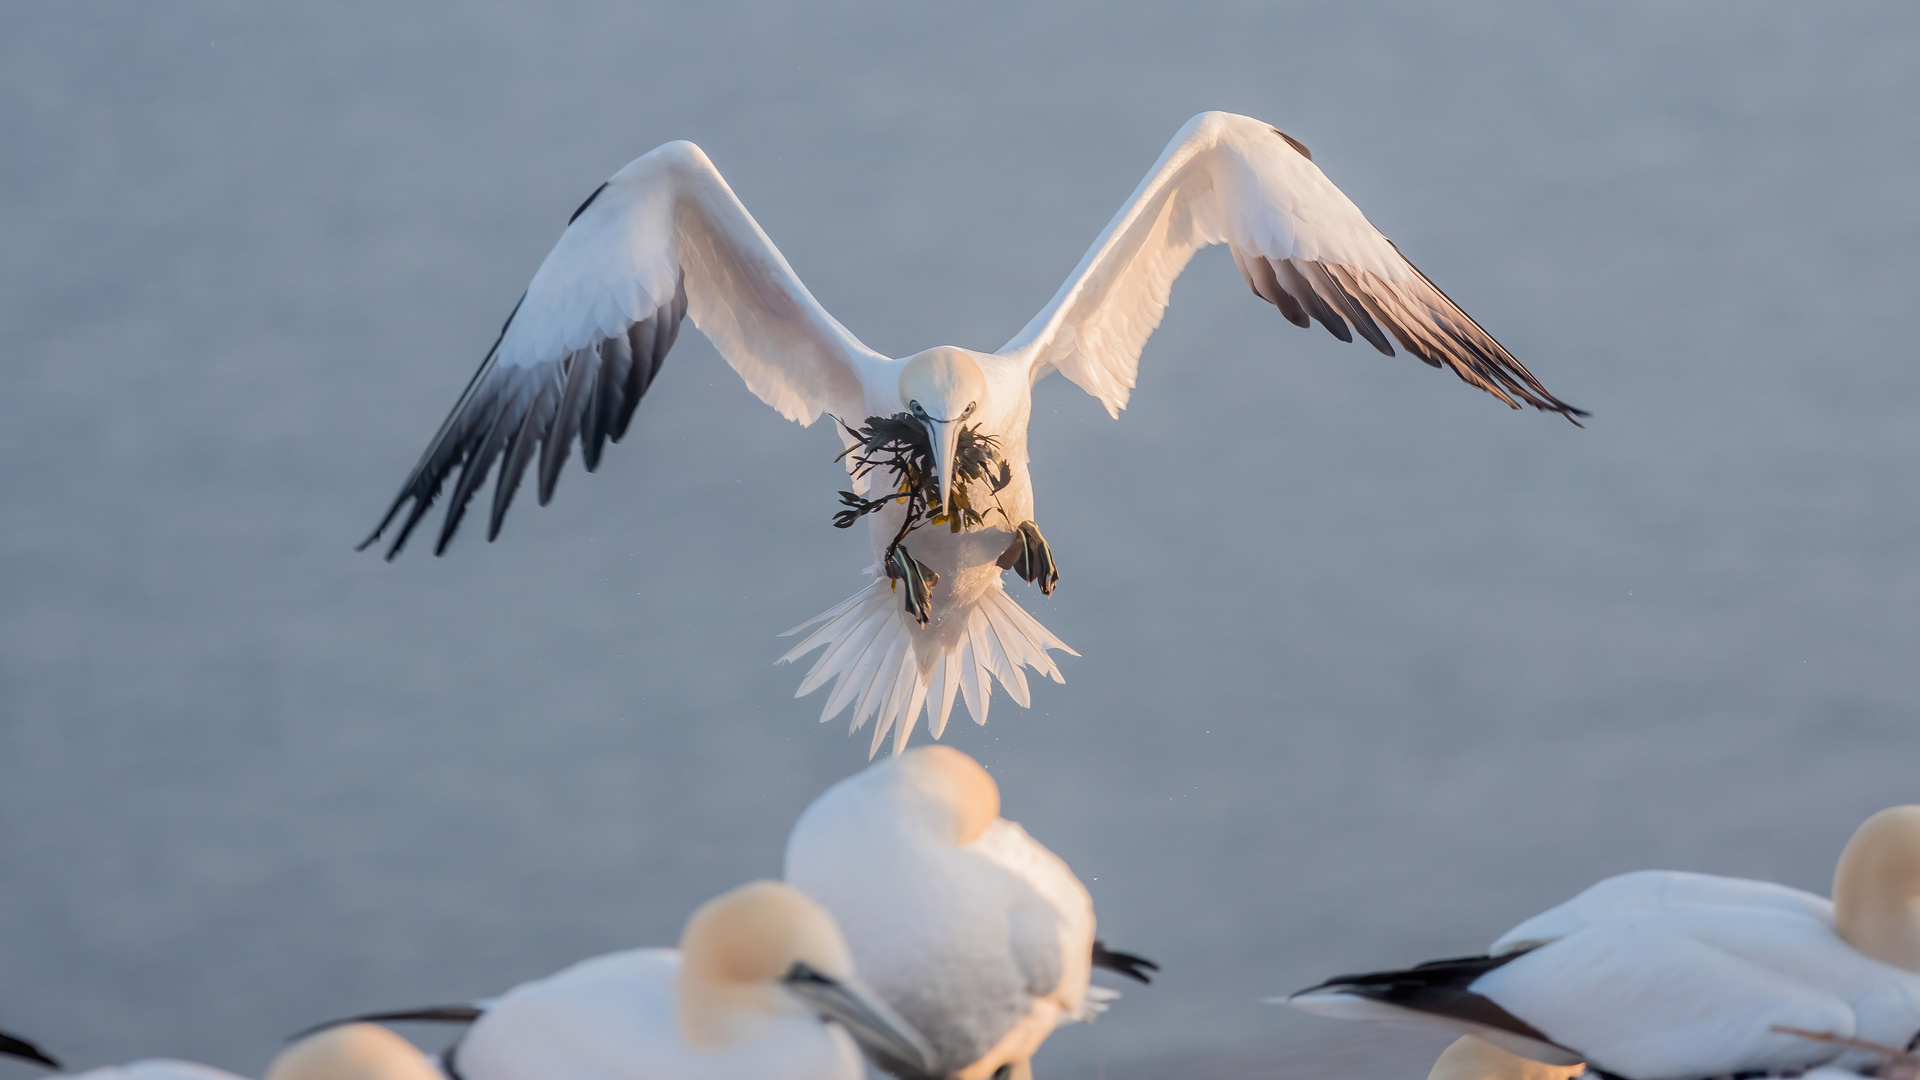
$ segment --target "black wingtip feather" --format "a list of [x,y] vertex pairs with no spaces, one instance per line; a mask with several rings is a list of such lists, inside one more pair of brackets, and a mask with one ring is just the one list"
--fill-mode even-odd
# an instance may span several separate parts
[[610,181],[601,183],[579,206],[567,220],[570,227],[594,202],[607,188]]
[[0,1054],[41,1065],[56,1071],[62,1070],[63,1066],[55,1059],[30,1041],[0,1032]]
[[484,1010],[472,1004],[461,1004],[371,1013],[326,1021],[302,1030],[288,1037],[287,1042],[291,1043],[331,1029],[357,1023],[394,1023],[415,1022],[438,1023],[471,1023],[483,1016]]
[[576,436],[589,472],[597,468],[605,442],[621,440],[639,400],[659,370],[685,316],[687,301],[682,275],[673,298],[650,317],[629,327],[623,341],[601,340],[569,356],[567,363],[503,369],[496,365],[499,348],[515,316],[510,314],[491,350],[378,526],[355,549],[362,552],[384,536],[396,520],[403,521],[384,557],[390,562],[397,556],[456,468],[461,470],[434,546],[435,555],[443,554],[458,529],[473,496],[492,474],[495,486],[487,533],[488,541],[495,540],[528,466],[538,457],[537,487],[542,505],[550,500]]
[[1292,996],[1330,989],[1415,1011],[1458,1019],[1503,1030],[1551,1045],[1557,1045],[1549,1036],[1488,998],[1469,989],[1480,976],[1522,957],[1532,950],[1523,949],[1503,954],[1448,958],[1423,963],[1407,969],[1336,976]]
[[565,365],[564,383],[555,407],[554,418],[544,438],[539,479],[539,504],[544,506],[549,503],[562,468],[568,458],[599,363],[597,347],[574,351]]

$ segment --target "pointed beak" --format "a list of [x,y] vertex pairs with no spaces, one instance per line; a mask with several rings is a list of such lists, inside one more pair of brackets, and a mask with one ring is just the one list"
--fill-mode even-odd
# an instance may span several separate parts
[[804,1001],[823,1019],[840,1023],[862,1047],[880,1058],[909,1065],[923,1075],[932,1075],[934,1071],[934,1054],[924,1038],[909,1024],[856,979],[836,979],[824,975],[803,962],[796,962],[783,981],[789,991]]
[[940,492],[939,513],[946,513],[950,504],[953,466],[960,426],[958,421],[942,421],[927,417],[922,421],[928,432],[935,458]]

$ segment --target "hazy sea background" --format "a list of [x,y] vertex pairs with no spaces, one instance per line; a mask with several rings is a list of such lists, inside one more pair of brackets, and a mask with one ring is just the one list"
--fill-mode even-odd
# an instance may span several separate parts
[[858,589],[867,545],[828,526],[840,477],[832,434],[782,422],[690,331],[598,475],[571,467],[546,510],[524,492],[497,544],[468,529],[445,558],[354,554],[575,206],[623,162],[673,137],[699,141],[826,307],[879,351],[999,346],[1045,302],[1186,117],[1208,108],[1246,112],[1284,127],[1406,252],[1564,398],[1594,411],[1587,430],[1496,401],[1418,363],[1294,328],[1250,295],[1220,248],[1182,277],[1121,421],[1060,378],[1039,387],[1032,433],[1041,522],[1063,566],[1053,599],[1016,585],[1017,599],[1080,652],[1024,712],[999,695],[986,728],[957,718],[946,739],[991,766],[1012,816],[1070,861],[1096,895],[1104,938],[1166,966],[1097,1024],[1060,1031],[1037,1062],[1042,1075],[1420,1075],[1444,1039],[1386,1037],[1259,1003],[1333,973],[1477,951],[1508,925],[1609,873],[1657,866],[1761,877],[1824,892],[1839,846],[1870,811],[1920,799],[1919,381],[1912,313],[1920,281],[1920,9],[1904,3],[1268,3],[1096,4],[144,3],[16,0],[0,27],[0,1028],[36,1037],[77,1067],[170,1054],[256,1075],[288,1032],[343,1012],[483,996],[599,951],[673,940],[692,905],[744,879],[777,874],[786,828],[808,799],[864,763],[867,740],[816,720],[774,635]]

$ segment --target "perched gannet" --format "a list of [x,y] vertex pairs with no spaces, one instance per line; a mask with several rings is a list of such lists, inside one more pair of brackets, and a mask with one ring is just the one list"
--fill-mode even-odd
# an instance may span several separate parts
[[1585,1070],[1583,1065],[1553,1066],[1514,1055],[1471,1034],[1460,1038],[1446,1048],[1436,1060],[1429,1073],[1428,1080],[1573,1080]]
[[[392,559],[458,469],[435,552],[443,551],[497,458],[501,461],[487,531],[494,538],[526,469],[538,460],[538,501],[546,503],[577,435],[590,472],[608,440],[618,441],[688,315],[757,396],[789,419],[808,425],[823,415],[836,416],[855,482],[844,526],[871,509],[872,585],[798,629],[823,624],[782,660],[826,648],[800,686],[801,696],[834,681],[821,719],[852,707],[854,730],[875,716],[874,749],[891,729],[902,748],[924,705],[937,740],[958,694],[983,724],[994,678],[1025,708],[1030,702],[1023,666],[1060,681],[1048,649],[1070,650],[1005,595],[1003,568],[1050,592],[1058,574],[1035,519],[1026,440],[1033,383],[1057,369],[1117,414],[1127,404],[1144,344],[1161,319],[1173,281],[1200,247],[1225,242],[1253,291],[1302,328],[1315,320],[1347,342],[1354,331],[1390,356],[1389,335],[1409,352],[1518,408],[1522,403],[1574,417],[1585,414],[1559,400],[1404,257],[1321,172],[1302,143],[1253,118],[1215,112],[1194,117],[1180,131],[1050,302],[996,354],[943,345],[897,360],[872,352],[819,305],[698,146],[672,141],[633,161],[600,186],[578,209],[365,548],[412,502],[387,554]],[[867,434],[917,445],[922,468],[874,468],[852,432],[866,418],[892,419]]]
[[1104,1007],[1088,978],[1095,962],[1145,982],[1152,962],[1106,950],[1096,938],[1091,896],[1065,863],[1014,823],[1001,819],[998,786],[980,765],[958,750],[937,746],[917,748],[839,782],[813,802],[794,825],[785,854],[785,878],[822,904],[844,929],[857,967],[877,993],[929,1041],[937,1057],[933,1070],[914,1070],[881,1060],[896,1075],[982,1080],[1005,1068],[1016,1077],[1026,1074],[1028,1060],[1058,1024],[1087,1019]]
[[860,1048],[888,1059],[924,1065],[930,1056],[924,1040],[856,978],[846,942],[829,914],[799,891],[777,882],[754,882],[702,904],[687,923],[678,949],[636,949],[595,957],[481,1003],[377,1014],[355,1019],[474,1021],[449,1058],[450,1072],[469,1080],[863,1080]]
[[1920,1042],[1920,805],[1884,809],[1861,826],[1837,860],[1832,901],[1766,882],[1653,870],[1614,877],[1502,934],[1485,956],[1436,961],[1406,970],[1337,977],[1287,999],[1303,1010],[1342,1018],[1439,1024],[1472,1033],[1513,1053],[1560,1066],[1579,1062],[1625,1080],[1681,1080],[1735,1074],[1793,1074],[1820,1066],[1857,1071],[1891,1062]]

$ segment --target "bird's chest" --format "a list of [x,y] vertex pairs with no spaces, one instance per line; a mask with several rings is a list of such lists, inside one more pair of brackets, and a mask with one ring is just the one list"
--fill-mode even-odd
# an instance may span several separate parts
[[[903,497],[867,517],[876,559],[883,559],[885,553],[897,540],[907,545],[916,557],[943,575],[951,569],[993,562],[1006,547],[1017,525],[1034,517],[1033,490],[1028,465],[1024,409],[1018,416],[989,416],[980,422],[978,433],[994,440],[992,477],[962,484],[966,504],[979,518],[930,524],[921,514],[910,521],[910,502]],[[899,473],[883,467],[871,471],[865,478],[863,496],[874,499],[901,486]]]

